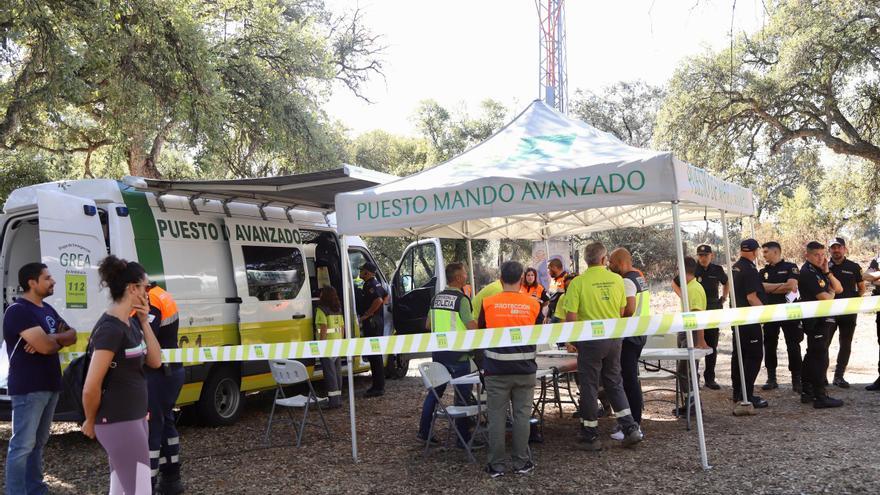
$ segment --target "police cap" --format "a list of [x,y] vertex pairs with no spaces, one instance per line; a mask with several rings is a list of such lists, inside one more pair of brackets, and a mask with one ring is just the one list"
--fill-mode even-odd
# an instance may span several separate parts
[[839,245],[843,247],[846,247],[846,243],[844,239],[841,237],[836,237],[834,238],[828,242],[828,246],[831,247],[835,245]]
[[697,247],[696,252],[698,255],[707,254],[711,254],[712,252],[712,247],[706,244],[702,244]]
[[376,265],[370,262],[366,262],[360,266],[360,270],[364,270],[366,271],[374,274],[378,272],[378,269]]
[[758,242],[754,239],[744,239],[740,244],[741,251],[751,252],[756,250],[760,247]]

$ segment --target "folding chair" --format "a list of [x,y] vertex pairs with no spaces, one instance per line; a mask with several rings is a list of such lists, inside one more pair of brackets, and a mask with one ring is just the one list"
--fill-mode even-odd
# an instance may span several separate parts
[[[316,394],[304,364],[294,360],[270,360],[269,365],[273,378],[276,382],[277,386],[267,426],[264,443],[268,444],[274,413],[276,406],[286,407],[290,419],[294,426],[296,435],[296,446],[300,447],[302,441],[310,407],[313,403],[317,408],[320,418],[329,440],[331,437],[330,432],[322,412],[322,405],[328,402],[328,398],[319,398]],[[304,382],[308,385],[308,396],[299,395],[291,397],[286,397],[283,386],[298,384]],[[303,409],[302,420],[298,424],[289,408]]]
[[472,453],[471,445],[475,435],[472,435],[470,441],[465,441],[455,424],[455,420],[473,417],[478,417],[479,406],[475,405],[459,406],[453,405],[447,406],[443,403],[442,398],[436,391],[437,387],[449,384],[452,378],[445,366],[436,362],[419,363],[419,370],[423,383],[429,394],[433,394],[436,402],[431,421],[429,432],[426,438],[424,456],[428,454],[433,436],[435,422],[439,419],[447,422],[449,433],[446,440],[454,438],[451,434],[453,431],[464,448],[471,463],[476,461]]

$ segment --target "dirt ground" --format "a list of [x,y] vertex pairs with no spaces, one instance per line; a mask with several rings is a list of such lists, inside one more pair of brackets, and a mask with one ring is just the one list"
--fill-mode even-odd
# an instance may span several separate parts
[[[251,397],[239,423],[226,428],[181,427],[183,472],[189,493],[389,493],[634,493],[773,493],[880,493],[880,463],[877,459],[876,441],[880,419],[880,393],[863,390],[877,375],[878,346],[873,315],[861,315],[847,378],[853,385],[848,391],[830,387],[830,394],[847,402],[844,408],[819,411],[801,403],[791,390],[783,341],[779,341],[780,389],[760,394],[770,401],[770,407],[751,417],[733,417],[730,384],[730,337],[723,337],[718,366],[720,392],[702,388],[708,455],[712,470],[700,468],[696,430],[686,431],[684,421],[674,419],[668,402],[647,402],[643,427],[647,439],[635,449],[624,449],[608,438],[613,424],[609,418],[599,421],[606,449],[600,453],[587,453],[576,449],[577,420],[570,418],[574,408],[568,404],[561,419],[555,408],[547,409],[544,444],[531,444],[538,469],[529,475],[489,479],[482,471],[486,451],[477,452],[478,464],[468,464],[462,450],[433,451],[426,460],[415,438],[424,393],[412,366],[407,378],[388,382],[385,397],[357,400],[359,464],[352,464],[348,407],[326,413],[333,437],[329,442],[319,428],[310,425],[302,448],[296,449],[290,424],[276,421],[269,446],[262,443],[270,404],[266,398]],[[45,453],[45,472],[53,493],[71,494],[106,493],[108,482],[107,460],[100,445],[83,437],[74,424],[56,424]],[[10,431],[9,423],[0,423],[0,457],[4,462]],[[359,394],[369,385],[368,375],[355,379]],[[647,397],[671,399],[671,394],[654,391]],[[837,352],[836,339],[831,351],[832,368]],[[763,368],[758,383],[766,380]]]

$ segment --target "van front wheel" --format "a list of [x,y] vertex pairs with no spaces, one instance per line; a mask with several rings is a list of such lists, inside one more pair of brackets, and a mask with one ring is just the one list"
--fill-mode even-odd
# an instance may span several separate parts
[[204,383],[197,406],[199,416],[202,422],[209,426],[226,426],[234,424],[240,415],[243,405],[243,400],[240,388],[241,377],[237,369],[226,366],[221,366],[214,369]]

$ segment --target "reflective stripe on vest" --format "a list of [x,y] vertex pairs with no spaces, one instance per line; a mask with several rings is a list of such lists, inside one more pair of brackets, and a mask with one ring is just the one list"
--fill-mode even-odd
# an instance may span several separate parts
[[635,296],[636,304],[635,310],[632,316],[650,316],[650,292],[648,289],[648,285],[643,275],[638,271],[633,270],[624,275],[624,277],[632,281],[636,288],[637,292]]
[[485,357],[501,361],[514,361],[536,359],[536,352],[514,353],[500,353],[488,350],[484,351]]
[[178,308],[172,296],[166,291],[159,286],[155,286],[150,289],[148,293],[150,304],[160,310],[160,326],[165,326],[179,320]]
[[429,315],[432,332],[441,332],[462,331],[467,330],[467,327],[460,317],[459,311],[461,306],[462,300],[468,297],[462,292],[457,290],[447,289],[437,294],[432,301]]

